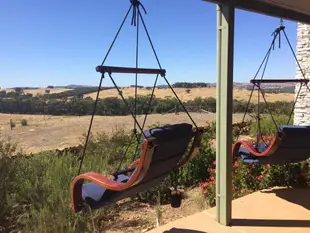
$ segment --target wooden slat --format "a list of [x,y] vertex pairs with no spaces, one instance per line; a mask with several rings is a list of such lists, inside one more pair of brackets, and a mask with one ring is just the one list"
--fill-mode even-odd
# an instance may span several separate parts
[[104,66],[97,66],[96,69],[97,72],[104,73],[120,73],[145,74],[158,74],[162,76],[165,76],[166,72],[166,70],[162,69],[141,68],[123,67]]

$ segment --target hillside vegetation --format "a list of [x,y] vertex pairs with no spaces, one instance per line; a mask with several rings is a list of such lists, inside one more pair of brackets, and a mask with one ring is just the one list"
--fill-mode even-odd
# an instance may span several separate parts
[[[0,181],[0,232],[28,232],[39,233],[44,232],[48,233],[57,232],[61,233],[92,232],[139,232],[156,227],[156,216],[161,224],[194,213],[188,209],[181,212],[167,207],[170,202],[168,190],[176,180],[183,193],[183,204],[186,204],[191,199],[191,207],[198,211],[215,205],[215,152],[212,146],[212,141],[215,137],[214,121],[204,134],[201,148],[198,156],[189,164],[175,173],[171,173],[165,181],[150,189],[139,193],[134,197],[95,211],[87,211],[75,214],[71,210],[69,206],[70,200],[70,185],[73,179],[77,174],[80,158],[80,154],[69,154],[57,155],[52,152],[41,153],[34,156],[27,156],[16,153],[16,145],[0,141],[0,170],[2,179]],[[239,160],[233,163],[233,198],[238,198],[258,190],[275,186],[304,187],[310,187],[310,166],[308,160],[297,164],[273,165],[243,165]],[[115,171],[131,135],[119,130],[109,136],[104,133],[92,136],[85,159],[82,172],[93,171],[108,174]],[[136,145],[132,144],[122,166],[124,167],[132,162]],[[262,122],[262,133],[270,133],[270,128],[273,123],[269,118]],[[190,196],[190,189],[200,186],[200,195],[193,200]],[[249,136],[254,138],[256,131],[256,123],[252,122]],[[287,120],[287,116],[279,117],[275,119],[281,124]]]
[[[27,114],[73,115],[91,115],[94,102],[94,94],[91,94],[97,89],[94,87],[85,87],[57,93],[49,93],[33,95],[25,90],[19,88],[12,92],[0,91],[0,113]],[[171,90],[164,88],[156,89],[150,109],[148,107],[148,102],[150,99],[151,90],[147,88],[140,88],[138,91],[137,106],[137,114],[154,113],[179,112],[184,111],[172,94]],[[215,87],[204,87],[202,88],[175,88],[175,90],[190,112],[198,112],[202,110],[212,112],[216,112]],[[101,95],[102,98],[99,100],[96,114],[107,116],[121,116],[131,114],[127,107],[117,94],[115,90],[110,87],[102,88]],[[280,105],[285,108],[285,103],[289,102],[286,108],[290,107],[294,98],[294,94],[290,94],[286,93],[282,94],[276,94],[266,93],[265,97],[270,104],[271,109],[275,111],[275,106]],[[234,112],[236,113],[245,111],[250,93],[250,91],[243,89],[236,89],[234,92]],[[134,107],[134,88],[123,88],[122,91],[129,105]],[[249,107],[249,112],[252,112],[256,107],[257,100],[255,92]],[[266,107],[263,102],[261,110],[266,113]]]
[[[10,92],[0,90],[0,113],[0,125],[1,129],[0,142],[0,223],[0,232],[66,233],[129,232],[141,232],[156,227],[156,217],[161,224],[193,213],[215,205],[216,166],[214,145],[216,131],[214,122],[216,109],[215,88],[201,84],[178,83],[175,88],[198,125],[209,125],[203,136],[201,147],[198,155],[190,164],[169,175],[165,181],[128,199],[102,209],[73,214],[70,208],[70,185],[78,170],[80,164],[83,145],[85,139],[83,135],[87,129],[94,102],[93,94],[97,89],[93,87],[73,88],[69,90],[53,91],[51,86],[45,93],[17,88]],[[99,102],[93,129],[81,172],[93,171],[108,175],[114,172],[123,158],[124,151],[130,140],[133,122],[125,105],[109,88],[102,88]],[[271,165],[245,165],[239,160],[233,162],[233,183],[232,190],[233,198],[238,198],[258,190],[275,186],[302,187],[310,187],[310,165],[308,160],[297,164]],[[162,87],[156,90],[146,127],[190,121],[168,89]],[[239,124],[246,109],[249,90],[237,89],[233,91],[235,98],[233,108],[234,113],[233,142],[240,136],[254,141],[258,131],[258,125],[253,117],[247,117],[245,126]],[[267,93],[268,105],[278,125],[292,123],[292,119],[287,123],[293,104],[293,94]],[[182,192],[183,205],[191,207],[175,210],[169,207],[170,199],[169,190],[176,181]],[[274,135],[275,126],[268,113],[266,104],[261,104],[262,119],[259,133],[266,135]],[[138,121],[144,120],[142,114],[147,112],[150,89],[140,87],[137,102]],[[135,158],[136,142],[131,144],[122,164],[122,168],[126,168]],[[131,109],[134,104],[133,93],[134,88],[123,88],[122,90]],[[254,117],[257,108],[257,100],[253,96],[253,101],[249,106],[248,112]],[[58,148],[80,144],[76,151],[65,150],[59,153]],[[194,190],[199,194],[193,198],[190,192]],[[269,137],[264,137],[264,141],[268,143]],[[26,154],[32,150],[33,154]],[[20,152],[19,147],[25,150]]]

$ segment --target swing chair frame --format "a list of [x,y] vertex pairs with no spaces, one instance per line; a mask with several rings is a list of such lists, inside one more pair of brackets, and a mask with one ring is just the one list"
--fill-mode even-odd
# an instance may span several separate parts
[[[131,5],[101,65],[96,67],[96,71],[101,73],[101,77],[98,88],[88,132],[85,143],[78,173],[71,185],[71,207],[74,212],[80,211],[85,203],[82,197],[82,192],[83,184],[85,180],[92,182],[99,186],[111,191],[122,192],[139,184],[145,177],[148,172],[152,162],[155,149],[161,144],[153,137],[147,137],[143,129],[145,125],[147,116],[150,110],[152,100],[159,76],[163,78],[186,113],[192,122],[195,129],[191,129],[190,142],[192,139],[192,144],[188,153],[182,156],[178,162],[171,168],[170,172],[175,171],[179,168],[186,165],[198,154],[201,143],[203,133],[205,129],[204,127],[198,127],[168,81],[166,77],[166,70],[162,68],[152,42],[141,13],[139,7],[142,7],[146,14],[145,9],[139,0],[131,0]],[[102,82],[105,78],[106,72],[110,78],[131,115],[134,121],[134,125],[133,136],[123,156],[117,169],[113,175],[115,179],[103,175],[95,172],[89,172],[82,174],[80,174],[85,155],[87,144],[89,137],[101,89]],[[119,33],[122,28],[131,9],[133,10],[132,24],[137,27],[136,52],[136,68],[128,67],[105,66],[104,64],[117,38]],[[156,76],[149,102],[148,103],[148,109],[142,125],[138,122],[136,117],[137,113],[136,109],[137,89],[137,74],[155,74]],[[151,46],[159,67],[158,69],[148,68],[138,68],[139,24],[140,20],[143,25]],[[117,73],[136,74],[135,82],[135,102],[134,111],[131,110],[129,105],[123,95],[112,76],[113,73]],[[126,156],[129,147],[134,137],[137,139],[137,143],[136,150],[134,154],[134,161],[127,169],[120,171],[121,166]],[[131,177],[126,183],[116,181],[116,177],[121,174],[125,174]],[[139,144],[140,144],[141,153],[139,159],[135,160],[136,155]],[[143,135],[143,140],[142,144],[138,143],[141,137]],[[139,137],[136,127],[140,130],[141,135]],[[160,176],[167,175],[168,174],[163,174]],[[175,189],[177,187],[175,183]]]
[[[253,157],[257,157],[257,159],[264,157],[273,156],[277,151],[281,145],[284,137],[286,137],[286,135],[281,128],[284,128],[278,126],[267,101],[261,84],[272,83],[299,83],[299,88],[292,108],[286,125],[288,126],[295,108],[298,99],[302,88],[304,85],[309,92],[310,90],[308,85],[309,81],[305,76],[304,72],[301,67],[298,61],[294,51],[291,44],[285,31],[285,26],[283,26],[283,21],[284,20],[280,19],[280,25],[273,33],[273,39],[269,48],[263,60],[258,69],[254,78],[249,81],[253,84],[251,92],[242,121],[244,123],[246,115],[249,109],[249,105],[254,91],[257,87],[258,94],[256,118],[258,127],[258,132],[256,137],[256,141],[254,144],[253,142],[244,140],[238,141],[239,134],[236,141],[233,145],[233,153],[232,151],[233,161],[239,158],[239,152],[241,147],[245,148],[249,153]],[[274,50],[277,38],[279,42],[279,48],[281,48],[281,32],[283,33],[298,66],[303,77],[303,79],[264,79],[264,76],[270,56],[272,50]],[[274,124],[276,131],[274,136],[272,136],[272,140],[268,143],[264,142],[263,136],[261,132],[260,102],[260,96],[262,96],[268,112]],[[259,148],[261,141],[268,147],[262,151]],[[262,67],[263,67],[261,78],[257,79],[259,73]],[[277,161],[280,162],[280,159]]]

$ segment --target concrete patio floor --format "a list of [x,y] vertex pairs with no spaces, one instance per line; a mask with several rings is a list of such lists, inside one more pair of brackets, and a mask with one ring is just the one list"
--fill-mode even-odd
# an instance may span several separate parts
[[152,230],[148,233],[270,233],[310,233],[310,189],[302,189],[295,188],[293,189],[276,187],[272,189],[260,191],[235,200],[233,201],[232,208],[232,215],[233,219],[231,227],[225,227],[217,223],[215,220],[216,209],[212,208],[197,214],[172,222],[168,224]]

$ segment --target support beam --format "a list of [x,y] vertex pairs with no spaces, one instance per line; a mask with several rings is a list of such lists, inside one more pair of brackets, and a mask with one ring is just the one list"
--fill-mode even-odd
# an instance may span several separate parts
[[217,50],[218,62],[217,94],[216,119],[216,195],[217,221],[221,224],[226,226],[231,225],[231,211],[232,193],[231,189],[232,185],[232,118],[233,92],[233,66],[234,44],[234,29],[235,9],[232,4],[222,4],[217,6],[217,35],[218,39],[217,42],[218,52]]
[[218,4],[227,4],[231,3],[234,4],[236,8],[257,13],[285,19],[286,20],[290,20],[307,24],[310,24],[310,13],[308,5],[308,0],[299,1],[295,1],[288,0],[290,7],[285,4],[276,3],[276,1],[258,0],[204,0],[202,1],[210,2]]

